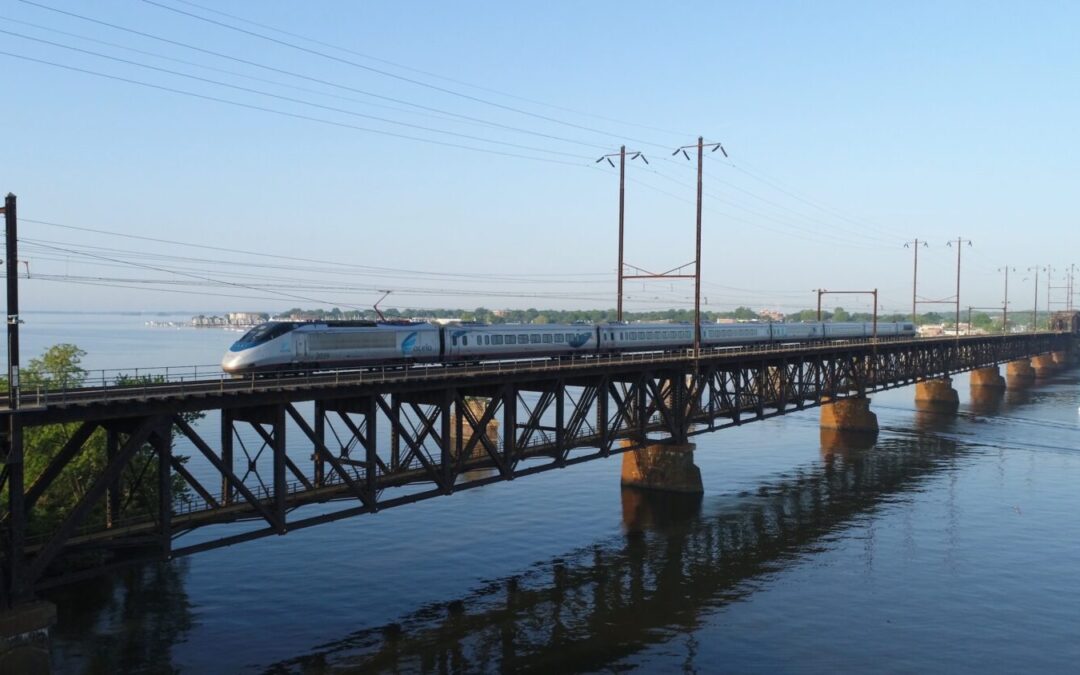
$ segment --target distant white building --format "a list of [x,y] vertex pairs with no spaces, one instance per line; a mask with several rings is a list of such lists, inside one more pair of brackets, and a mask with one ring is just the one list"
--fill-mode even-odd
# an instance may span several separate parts
[[231,312],[227,314],[227,324],[231,326],[253,326],[265,321],[268,316],[262,313],[246,312]]

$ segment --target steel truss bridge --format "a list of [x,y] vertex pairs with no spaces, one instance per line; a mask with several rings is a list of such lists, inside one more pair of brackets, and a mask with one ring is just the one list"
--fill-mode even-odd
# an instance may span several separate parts
[[[181,556],[355,516],[596,459],[661,441],[686,442],[691,436],[799,410],[823,403],[1070,348],[1073,337],[1062,332],[931,339],[887,339],[667,353],[610,355],[568,360],[543,360],[334,373],[280,378],[203,379],[22,392],[16,413],[5,398],[0,413],[24,429],[64,423],[72,430],[45,470],[27,485],[21,470],[4,464],[0,481],[10,495],[2,516],[4,601],[16,601],[42,589],[135,561]],[[39,506],[58,488],[59,478],[94,438],[104,434],[106,455],[103,465],[74,507],[49,532],[29,534]],[[154,481],[156,504],[134,504],[122,494],[121,481]],[[175,450],[176,442],[190,444],[195,459],[205,462],[202,480]],[[208,412],[220,418],[219,425],[192,423],[191,414]],[[258,448],[244,442],[241,430],[253,430]],[[296,459],[299,447],[310,449],[310,464]],[[90,518],[104,508],[105,518]]]

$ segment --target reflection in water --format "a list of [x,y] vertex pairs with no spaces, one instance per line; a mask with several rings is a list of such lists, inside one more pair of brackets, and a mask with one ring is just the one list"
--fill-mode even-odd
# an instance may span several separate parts
[[878,437],[877,433],[861,431],[846,431],[822,428],[820,432],[821,456],[827,460],[834,457],[846,457],[855,452],[868,450],[874,447]]
[[955,431],[959,417],[955,407],[951,408],[930,402],[917,402],[915,406],[915,413],[913,417],[913,428],[917,431],[924,434],[931,434]]
[[885,441],[869,452],[863,442],[847,446],[848,439],[830,438],[829,459],[821,465],[795,473],[796,477],[762,485],[756,492],[703,507],[700,501],[630,490],[622,494],[625,535],[534,566],[521,576],[491,582],[450,603],[427,606],[390,627],[361,631],[307,655],[272,667],[271,672],[464,672],[517,671],[548,672],[585,671],[608,668],[648,646],[684,636],[698,628],[715,608],[752,594],[757,577],[788,566],[801,555],[821,546],[822,540],[897,493],[919,487],[925,477],[948,465],[958,449],[952,440],[926,437]]
[[[52,653],[53,665],[57,672],[77,671],[92,673],[141,672],[172,672],[171,646],[183,638],[192,625],[191,606],[184,588],[184,580],[188,572],[188,560],[181,559],[166,563],[147,564],[51,591],[47,598],[58,606],[58,621],[52,632],[53,648]],[[110,627],[109,633],[101,633],[102,627]],[[95,636],[91,642],[84,639],[90,635]]]
[[994,415],[1000,412],[1003,406],[1005,400],[1006,392],[1005,388],[995,387],[972,387],[970,393],[970,409],[973,414],[988,416]]

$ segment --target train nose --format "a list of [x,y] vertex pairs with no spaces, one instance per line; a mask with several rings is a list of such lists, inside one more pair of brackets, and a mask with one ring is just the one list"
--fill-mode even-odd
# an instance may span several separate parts
[[226,353],[221,362],[221,367],[223,371],[229,374],[233,374],[241,372],[247,364],[248,359],[245,352],[230,352]]

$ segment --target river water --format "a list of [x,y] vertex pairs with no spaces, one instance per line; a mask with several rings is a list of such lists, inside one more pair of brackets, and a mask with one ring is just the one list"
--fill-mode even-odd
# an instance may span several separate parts
[[[1080,660],[1080,375],[1074,370],[997,400],[972,400],[966,375],[954,378],[962,403],[958,416],[916,411],[911,387],[873,396],[882,431],[873,447],[857,447],[819,432],[816,409],[695,438],[706,495],[700,499],[664,498],[621,489],[619,457],[615,457],[164,563],[135,568],[49,593],[61,610],[53,635],[53,664],[59,672],[582,672],[988,672],[1074,672]],[[86,349],[89,369],[216,362],[235,332],[143,327],[146,317],[27,315],[23,361],[49,344],[67,340]]]

